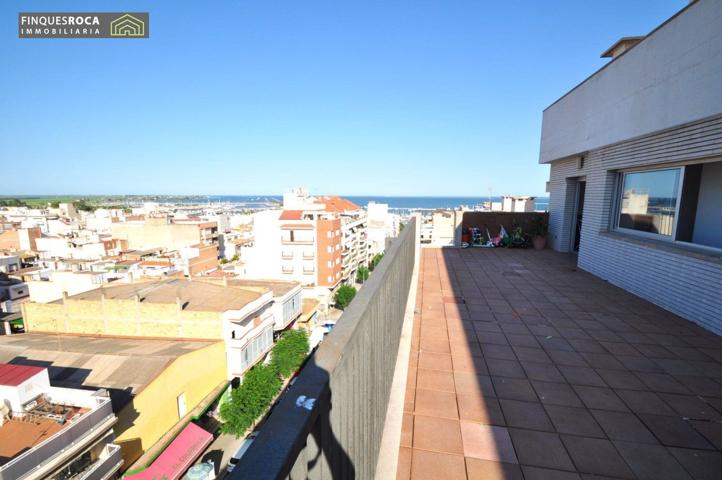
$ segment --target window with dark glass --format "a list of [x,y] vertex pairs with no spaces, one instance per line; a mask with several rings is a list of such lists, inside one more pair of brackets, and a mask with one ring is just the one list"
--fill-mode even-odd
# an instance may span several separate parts
[[619,227],[629,229],[671,237],[673,233],[674,224],[676,213],[681,169],[671,169],[643,172],[625,173],[623,179],[622,195],[620,208]]
[[662,239],[689,243],[707,247],[722,248],[722,175],[722,161],[714,161],[673,168],[621,173],[619,205],[616,226],[620,229],[655,236]]

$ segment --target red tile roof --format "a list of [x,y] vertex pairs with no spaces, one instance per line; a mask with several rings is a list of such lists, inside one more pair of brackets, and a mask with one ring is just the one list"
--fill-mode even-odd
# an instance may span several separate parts
[[325,204],[325,210],[331,212],[344,212],[348,211],[359,210],[360,208],[359,206],[349,200],[336,196],[325,196],[321,197],[315,197],[315,203],[321,204]]
[[45,369],[44,367],[35,366],[19,365],[0,363],[0,385],[7,386],[17,386]]
[[299,210],[284,210],[281,214],[279,218],[281,220],[301,220],[302,218],[302,214],[303,212]]

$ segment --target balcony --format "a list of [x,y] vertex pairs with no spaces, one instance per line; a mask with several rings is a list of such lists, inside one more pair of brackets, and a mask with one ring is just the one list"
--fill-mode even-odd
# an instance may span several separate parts
[[[231,478],[368,478],[429,479],[674,478],[718,478],[722,455],[722,338],[698,326],[576,268],[576,257],[547,250],[479,249],[423,249],[415,266],[414,224],[407,226],[296,381],[291,394],[283,398]],[[412,308],[403,312],[408,297]]]
[[119,469],[123,462],[120,446],[113,444],[107,444],[103,449],[98,458],[89,468],[78,476],[77,480],[104,480],[112,477],[112,474]]
[[116,420],[109,398],[91,395],[84,391],[80,393],[71,389],[52,387],[49,394],[50,400],[55,404],[81,406],[88,409],[87,412],[65,424],[63,428],[45,440],[0,466],[0,480],[44,478],[47,474],[74,458],[81,451],[89,446],[112,427]]

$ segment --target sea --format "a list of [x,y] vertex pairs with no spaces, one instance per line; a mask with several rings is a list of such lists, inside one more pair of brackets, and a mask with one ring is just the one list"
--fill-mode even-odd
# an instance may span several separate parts
[[[452,209],[463,207],[472,208],[479,207],[486,201],[500,202],[502,198],[498,196],[472,197],[455,197],[409,196],[405,197],[397,196],[343,196],[364,208],[371,202],[388,204],[389,208],[398,213],[417,210]],[[274,195],[248,196],[209,196],[187,197],[181,200],[166,200],[175,203],[230,203],[249,208],[261,208],[282,203],[282,196]],[[535,211],[548,211],[549,203],[549,197],[535,197]]]

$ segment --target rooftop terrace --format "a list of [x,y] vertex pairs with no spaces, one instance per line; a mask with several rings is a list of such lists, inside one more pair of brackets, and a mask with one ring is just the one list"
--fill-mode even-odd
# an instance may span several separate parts
[[290,394],[282,398],[231,478],[345,478],[452,479],[532,480],[541,479],[717,479],[722,466],[722,338],[577,268],[575,257],[546,250],[482,249],[417,249],[416,222],[411,222],[299,376]]
[[397,479],[543,479],[618,478],[690,479],[719,478],[722,466],[722,338],[576,268],[575,257],[546,251],[495,249],[450,250],[428,249],[422,251]]

